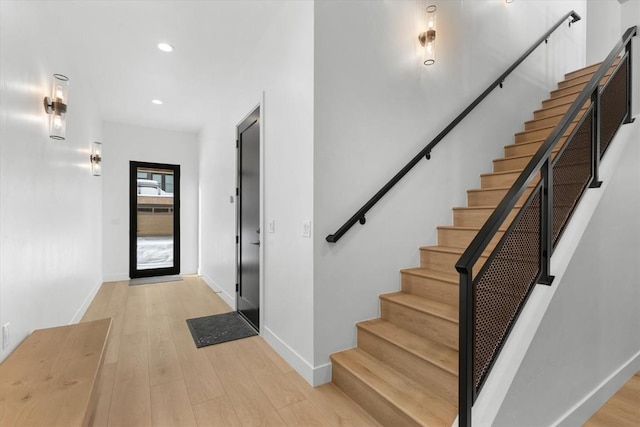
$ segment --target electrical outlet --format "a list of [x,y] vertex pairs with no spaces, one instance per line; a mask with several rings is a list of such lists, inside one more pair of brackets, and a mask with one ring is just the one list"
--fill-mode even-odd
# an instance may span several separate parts
[[2,326],[2,350],[6,349],[9,345],[10,338],[9,329],[10,324],[8,321],[6,324]]
[[275,220],[269,220],[268,223],[268,233],[275,233]]
[[305,238],[310,238],[311,236],[311,221],[305,221],[303,222],[302,237]]

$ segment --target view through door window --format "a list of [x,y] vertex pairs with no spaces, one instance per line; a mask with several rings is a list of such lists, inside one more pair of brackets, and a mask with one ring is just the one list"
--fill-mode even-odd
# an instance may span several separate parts
[[173,227],[174,221],[174,174],[172,170],[137,167],[137,269],[142,270],[174,267],[173,253],[174,233]]

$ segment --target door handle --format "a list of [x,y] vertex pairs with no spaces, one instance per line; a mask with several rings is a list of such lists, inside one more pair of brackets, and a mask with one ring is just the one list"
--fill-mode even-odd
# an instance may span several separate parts
[[250,242],[251,246],[252,245],[260,246],[260,241],[256,241],[258,242]]

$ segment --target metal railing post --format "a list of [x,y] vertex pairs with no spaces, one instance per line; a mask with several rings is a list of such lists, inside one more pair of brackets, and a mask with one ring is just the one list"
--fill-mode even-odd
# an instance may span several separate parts
[[541,169],[541,177],[542,181],[541,192],[541,202],[540,207],[541,211],[540,224],[540,276],[538,283],[546,285],[551,285],[555,277],[550,274],[550,265],[553,246],[553,171],[550,158],[547,158]]
[[474,401],[475,391],[473,365],[474,349],[474,305],[475,295],[471,267],[463,270],[458,270],[460,275],[459,326],[459,391],[458,398],[459,402],[458,409],[459,414],[458,421],[458,427],[471,427],[472,423],[472,408]]
[[627,73],[626,77],[627,91],[627,111],[625,119],[623,124],[633,123],[635,119],[632,116],[632,98],[633,94],[632,89],[632,57],[631,40],[629,40],[625,47],[625,49],[627,56]]
[[601,137],[600,133],[601,125],[600,101],[601,99],[599,86],[597,86],[591,96],[591,100],[593,107],[592,117],[591,144],[592,151],[591,174],[591,181],[588,188],[599,188],[603,182],[599,180],[600,148],[600,141]]

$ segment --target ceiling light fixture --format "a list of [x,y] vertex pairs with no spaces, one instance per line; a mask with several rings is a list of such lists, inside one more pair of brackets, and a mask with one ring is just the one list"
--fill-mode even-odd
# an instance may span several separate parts
[[162,105],[163,103],[162,101],[157,99],[153,99],[151,102],[156,105]]
[[158,46],[158,49],[164,52],[172,52],[174,49],[175,48],[171,45],[167,43],[161,42],[163,43],[158,43],[157,48]]
[[53,85],[51,97],[45,97],[43,103],[46,113],[50,115],[49,132],[50,138],[58,140],[65,140],[66,128],[66,117],[68,98],[68,84],[69,78],[61,74],[53,74]]

